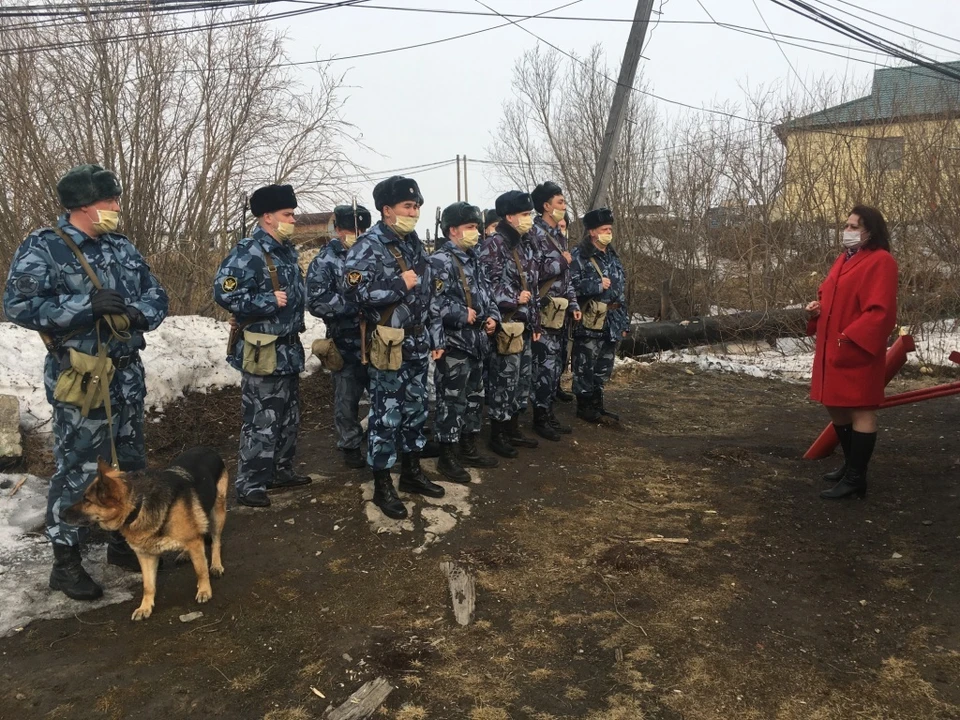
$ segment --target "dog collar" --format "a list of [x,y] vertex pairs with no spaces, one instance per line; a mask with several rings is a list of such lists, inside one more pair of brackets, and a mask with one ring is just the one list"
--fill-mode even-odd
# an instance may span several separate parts
[[142,507],[143,502],[141,498],[137,503],[134,508],[124,521],[124,526],[128,526],[132,524],[138,517]]

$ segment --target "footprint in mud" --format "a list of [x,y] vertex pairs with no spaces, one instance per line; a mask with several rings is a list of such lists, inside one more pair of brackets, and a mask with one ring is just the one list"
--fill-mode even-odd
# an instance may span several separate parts
[[[470,484],[446,483],[436,471],[436,460],[422,460],[423,469],[432,479],[441,483],[445,490],[445,496],[438,499],[403,493],[401,497],[408,511],[408,517],[403,520],[394,520],[386,517],[373,502],[373,480],[360,485],[364,504],[364,511],[372,532],[401,535],[406,532],[414,533],[418,538],[422,532],[423,542],[412,550],[418,555],[455,527],[460,519],[471,516],[470,494],[472,485],[481,483],[480,475],[476,469],[469,469],[472,479]],[[398,481],[398,474],[393,474],[394,483]]]

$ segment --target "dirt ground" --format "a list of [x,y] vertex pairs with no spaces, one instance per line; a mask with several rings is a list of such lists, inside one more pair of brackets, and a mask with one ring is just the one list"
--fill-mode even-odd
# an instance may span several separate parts
[[[866,719],[960,719],[960,529],[957,510],[960,479],[960,398],[950,398],[887,411],[865,501],[830,503],[819,500],[820,474],[834,463],[798,459],[825,423],[823,410],[807,402],[805,386],[657,365],[620,372],[606,404],[624,415],[622,425],[594,427],[575,420],[570,405],[557,413],[577,429],[564,443],[546,443],[488,472],[471,489],[471,512],[437,542],[416,555],[424,529],[398,535],[373,534],[364,514],[359,486],[368,474],[344,468],[331,444],[329,379],[317,376],[304,382],[306,408],[300,454],[304,468],[325,478],[281,497],[269,511],[231,510],[225,530],[224,575],[200,621],[182,625],[178,615],[197,609],[189,565],[163,571],[153,618],[140,624],[129,621],[136,600],[58,621],[37,622],[0,643],[0,718],[319,718],[371,678],[385,675],[397,687],[375,717],[399,719],[546,720]],[[234,462],[239,402],[236,390],[189,398],[147,428],[151,460],[159,464],[186,446],[212,442]],[[440,561],[453,559],[473,571],[477,585],[476,621],[466,628],[455,625]],[[690,539],[688,544],[642,542],[657,536]]]

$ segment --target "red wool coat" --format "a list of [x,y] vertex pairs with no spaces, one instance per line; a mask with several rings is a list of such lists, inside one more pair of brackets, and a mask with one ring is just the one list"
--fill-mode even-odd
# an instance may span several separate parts
[[808,323],[808,334],[817,335],[810,398],[827,406],[846,407],[876,407],[884,400],[885,357],[888,339],[896,324],[896,301],[898,282],[898,266],[891,253],[880,249],[862,249],[846,262],[842,253],[819,288],[820,315]]

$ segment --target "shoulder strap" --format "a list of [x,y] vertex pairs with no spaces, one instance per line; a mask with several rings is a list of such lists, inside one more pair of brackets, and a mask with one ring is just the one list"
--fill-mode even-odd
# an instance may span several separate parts
[[274,292],[281,292],[277,270],[271,255],[266,249],[261,246],[270,277]]
[[[408,267],[399,249],[392,245],[387,245],[387,249],[397,262],[402,272],[407,272]],[[391,304],[382,315],[377,325],[386,326],[390,321],[394,312],[400,303]]]
[[465,274],[462,263],[451,252],[450,256],[454,261],[456,263],[465,297],[466,306],[472,309],[472,297]]
[[102,289],[102,285],[91,266],[74,241],[58,227],[54,227],[53,230],[67,246],[73,252],[94,286],[98,290]]
[[522,291],[528,291],[528,286],[525,273],[523,270],[516,247],[514,247],[511,251],[513,259],[519,275]]
[[548,294],[549,290],[557,280],[559,276],[547,279],[541,284],[539,290],[539,298],[541,299],[545,298]]
[[591,254],[590,261],[593,265],[601,278],[604,277],[603,273],[595,257]]

